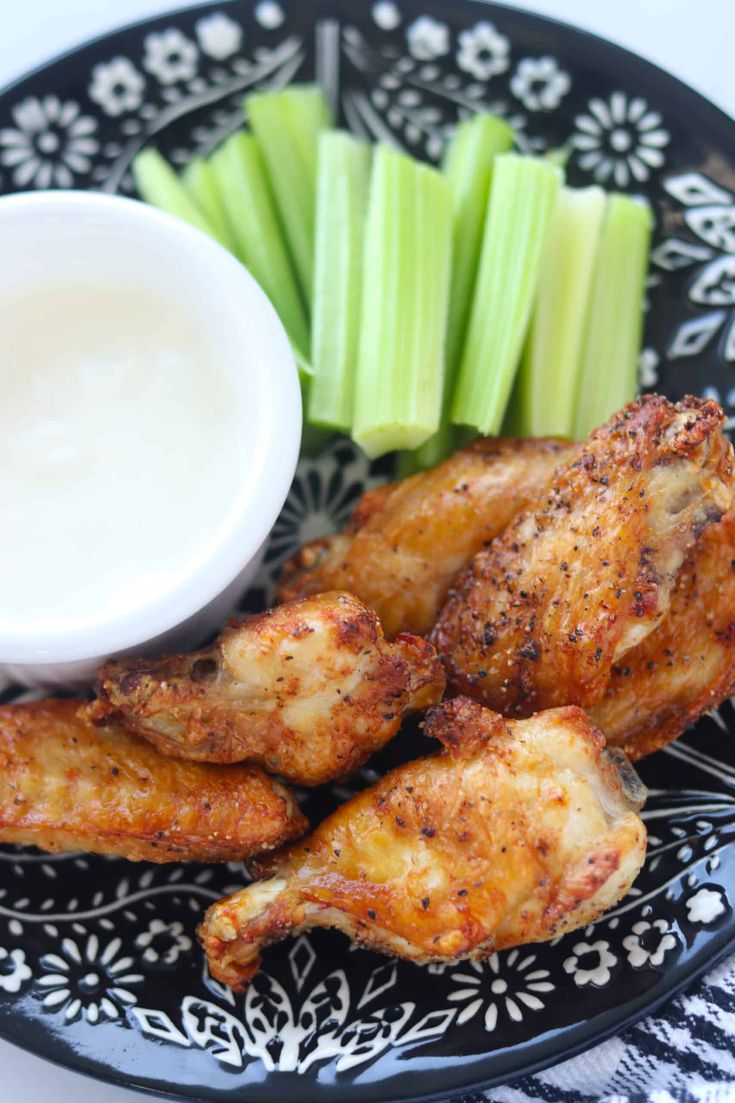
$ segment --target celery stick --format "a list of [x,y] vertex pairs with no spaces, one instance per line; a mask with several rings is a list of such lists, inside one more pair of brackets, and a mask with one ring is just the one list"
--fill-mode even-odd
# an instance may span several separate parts
[[148,148],[137,155],[132,164],[133,175],[138,192],[146,202],[182,219],[211,236],[217,238],[217,232],[190,196],[174,170],[157,150]]
[[[292,342],[292,349],[296,362],[300,377],[311,380],[313,374],[313,369],[310,361]],[[302,408],[307,409],[306,404]]]
[[335,130],[323,132],[319,138],[312,336],[312,361],[314,377],[310,393],[309,422],[345,430],[351,429],[358,341],[364,233],[370,171],[371,147],[345,132]]
[[451,409],[451,417],[454,422],[473,426],[486,435],[499,432],[518,365],[538,278],[539,263],[554,203],[562,177],[560,170],[547,160],[506,153],[496,158],[473,299],[458,380]]
[[384,146],[378,146],[374,156],[366,224],[360,335],[352,436],[371,458],[398,448],[415,448],[436,431],[439,423],[443,381],[443,361],[451,263],[451,191],[439,171]]
[[443,163],[443,170],[452,191],[453,207],[452,266],[445,360],[445,380],[441,422],[438,430],[418,451],[414,459],[401,461],[403,469],[419,471],[435,466],[457,448],[457,431],[449,422],[449,412],[462,350],[477,268],[494,157],[512,148],[513,132],[509,125],[497,117],[482,113],[474,116],[459,125],[447,147]]
[[262,151],[279,212],[296,270],[307,304],[311,305],[312,295],[316,193],[317,143],[320,131],[332,125],[328,106],[322,91],[315,85],[292,85],[280,91],[250,94],[246,99],[245,107],[252,129]]
[[592,429],[605,422],[613,412],[635,397],[637,390],[637,363],[642,336],[644,291],[648,262],[652,224],[652,215],[648,205],[623,195],[613,194],[608,197],[595,266],[581,361],[581,370],[573,434],[575,439],[584,439]]
[[513,130],[502,119],[486,114],[479,114],[459,126],[447,147],[443,167],[453,196],[453,239],[452,274],[447,332],[446,355],[448,376],[455,372],[461,355],[464,336],[472,300],[472,292],[476,275],[494,158],[513,147]]
[[299,377],[301,392],[303,416],[303,421],[300,452],[302,456],[315,457],[321,453],[333,433],[331,430],[311,424],[307,418],[306,413],[309,407],[311,386],[313,381],[309,374],[301,370],[303,365],[299,364]]
[[433,435],[412,454],[413,459],[403,459],[400,464],[401,471],[407,474],[426,470],[436,466],[456,451],[459,446],[457,434],[458,427],[452,424],[448,419],[448,408],[451,398],[447,393],[447,374],[445,365],[445,379],[444,396],[439,427]]
[[202,158],[195,158],[186,165],[181,175],[181,181],[191,197],[207,219],[220,243],[235,253],[235,243],[228,221],[224,201],[219,191],[211,165]]
[[517,432],[524,436],[555,435],[569,437],[573,430],[580,370],[581,352],[595,260],[605,207],[605,193],[598,187],[575,189],[563,187],[558,195],[541,261],[541,270],[528,338],[517,381]]
[[309,346],[308,324],[270,191],[261,154],[255,139],[250,134],[238,133],[228,138],[211,157],[210,162],[225,208],[239,257],[270,298],[293,344],[303,357],[307,357]]

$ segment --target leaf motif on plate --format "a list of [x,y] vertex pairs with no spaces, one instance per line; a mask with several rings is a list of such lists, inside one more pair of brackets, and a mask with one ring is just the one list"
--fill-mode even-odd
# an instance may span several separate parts
[[247,1039],[244,1025],[229,1012],[210,1002],[194,996],[187,996],[182,1003],[182,1021],[186,1032],[194,1044],[201,1048],[210,1050],[213,1056],[223,1063],[235,1068],[240,1068],[243,1064],[243,1051]]
[[335,1067],[337,1072],[345,1072],[376,1057],[392,1044],[415,1010],[415,1003],[407,1002],[380,1009],[362,1019],[350,1024],[340,1038],[340,1055]]

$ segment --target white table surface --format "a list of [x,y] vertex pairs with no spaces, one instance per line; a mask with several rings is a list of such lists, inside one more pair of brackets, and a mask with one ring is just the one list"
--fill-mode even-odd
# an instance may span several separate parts
[[[735,116],[735,82],[732,78],[733,37],[735,10],[730,0],[516,0],[516,6],[541,12],[583,26],[637,52],[675,74]],[[0,87],[58,53],[117,26],[166,11],[176,0],[30,0],[0,0]],[[58,1068],[0,1041],[0,1099],[5,1103],[107,1103],[141,1103],[154,1098],[101,1084]]]

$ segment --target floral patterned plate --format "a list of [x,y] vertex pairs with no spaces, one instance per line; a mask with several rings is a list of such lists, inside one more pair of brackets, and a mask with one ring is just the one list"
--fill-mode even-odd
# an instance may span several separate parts
[[[193,933],[204,906],[244,881],[240,865],[220,867],[134,865],[113,860],[0,847],[0,1034],[58,1062],[114,1081],[186,1099],[278,1102],[315,1097],[347,1103],[441,1097],[475,1086],[498,1083],[570,1055],[648,1012],[722,954],[735,938],[735,712],[730,702],[641,768],[652,795],[646,812],[651,841],[645,870],[627,899],[594,926],[551,943],[494,955],[487,963],[423,968],[354,950],[336,933],[319,931],[273,948],[246,996],[236,996],[210,979]],[[315,0],[241,0],[187,10],[121,31],[57,60],[0,94],[0,191],[68,186],[130,192],[130,160],[146,143],[158,144],[175,163],[208,151],[241,123],[241,100],[246,90],[317,77],[346,126],[435,160],[456,120],[483,106],[510,118],[526,151],[567,146],[571,181],[596,181],[650,197],[657,216],[642,383],[676,397],[696,391],[717,397],[735,419],[735,124],[677,81],[624,51],[576,30],[517,11],[466,0],[378,0],[374,4]],[[279,563],[297,544],[340,526],[361,491],[387,474],[366,464],[349,443],[338,439],[318,459],[303,461],[272,540],[259,586],[244,598],[243,607],[263,607]],[[421,752],[420,735],[404,735],[354,781],[358,788],[388,764]],[[304,799],[307,811],[317,818],[352,791],[338,786]],[[0,699],[23,697],[16,687],[5,686]]]

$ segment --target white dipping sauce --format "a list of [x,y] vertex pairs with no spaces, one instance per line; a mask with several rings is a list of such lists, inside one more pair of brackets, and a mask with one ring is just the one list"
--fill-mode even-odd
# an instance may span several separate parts
[[134,288],[72,283],[0,296],[0,630],[40,633],[91,625],[133,612],[189,571],[221,533],[237,503],[246,473],[245,435],[234,414],[231,375],[220,365],[195,316],[186,316],[165,299]]

